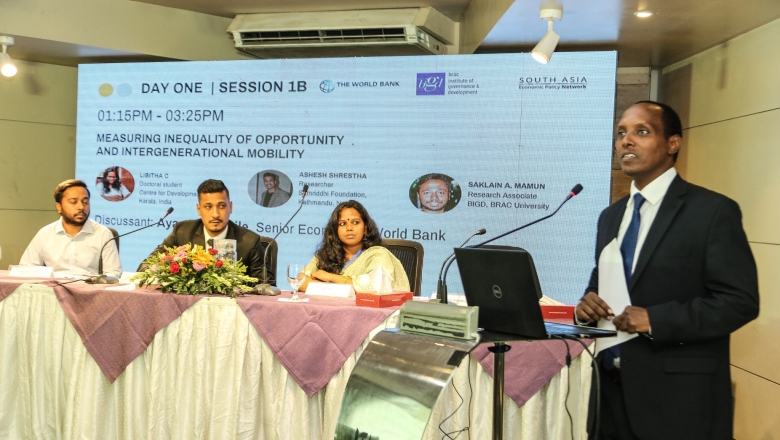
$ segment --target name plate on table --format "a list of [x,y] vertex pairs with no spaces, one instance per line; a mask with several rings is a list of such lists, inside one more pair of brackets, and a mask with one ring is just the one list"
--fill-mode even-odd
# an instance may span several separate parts
[[27,266],[11,265],[10,270],[8,276],[14,277],[27,278],[51,278],[53,275],[53,268],[44,266]]
[[351,284],[321,283],[323,282],[310,282],[305,292],[307,296],[325,296],[345,298],[350,298],[355,296],[355,292]]

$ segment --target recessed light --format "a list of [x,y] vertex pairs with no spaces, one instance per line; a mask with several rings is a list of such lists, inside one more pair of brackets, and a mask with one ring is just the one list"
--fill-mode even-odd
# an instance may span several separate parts
[[645,11],[638,11],[634,13],[634,15],[640,18],[646,18],[651,16],[654,14],[650,11],[649,11],[643,10]]

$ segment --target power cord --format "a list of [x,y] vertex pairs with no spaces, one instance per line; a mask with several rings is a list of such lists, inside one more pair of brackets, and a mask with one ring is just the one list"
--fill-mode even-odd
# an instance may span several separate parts
[[562,337],[556,336],[557,339],[561,340],[564,344],[566,348],[566,356],[567,378],[566,396],[565,398],[564,405],[565,409],[570,421],[570,428],[571,436],[572,440],[574,440],[574,431],[573,418],[570,411],[568,407],[568,400],[570,392],[571,376],[570,378],[571,372],[570,368],[572,360],[571,355],[570,348],[567,341]]
[[[82,281],[86,282],[95,277],[88,277],[86,278],[81,278],[75,279],[68,281],[60,282],[49,287],[56,287],[68,284],[77,282]],[[43,284],[49,281],[42,281],[37,283],[38,284]]]
[[581,344],[586,352],[589,354],[592,360],[592,368],[595,374],[592,375],[596,377],[596,402],[595,421],[593,438],[597,439],[599,438],[600,424],[600,374],[594,354],[590,351],[585,343],[580,340],[582,339],[572,336],[563,336],[564,338],[573,340]]
[[[470,368],[470,354],[464,357],[468,358],[466,371],[467,375],[470,393],[469,399],[469,403],[467,408],[468,412],[467,416],[468,420],[467,426],[458,430],[447,432],[442,429],[442,425],[448,420],[454,416],[456,412],[460,409],[464,402],[462,395],[458,391],[453,380],[451,384],[453,388],[460,399],[460,402],[450,415],[441,421],[438,427],[441,432],[443,433],[442,440],[446,438],[450,440],[455,440],[461,433],[466,432],[469,439],[470,439],[470,427],[469,429],[471,411],[473,396],[473,389],[471,381]],[[455,434],[454,438],[451,434]]]

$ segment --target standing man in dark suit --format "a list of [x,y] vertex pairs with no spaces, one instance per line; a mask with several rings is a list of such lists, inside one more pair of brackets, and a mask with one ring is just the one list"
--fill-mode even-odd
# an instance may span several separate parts
[[[235,239],[237,248],[236,252],[237,256],[247,267],[247,275],[262,281],[264,248],[259,235],[230,221],[229,217],[232,212],[232,203],[229,198],[229,191],[221,180],[209,179],[200,184],[198,188],[198,203],[196,207],[201,220],[189,220],[177,222],[173,230],[158,247],[154,250],[150,256],[164,251],[164,247],[173,247],[187,244],[200,245],[208,248],[213,247],[214,239]],[[275,285],[275,279],[270,267],[266,267],[270,285]],[[137,271],[145,270],[143,262]]]
[[737,204],[725,196],[686,182],[678,176],[674,167],[682,136],[681,122],[674,110],[664,104],[642,101],[625,110],[617,128],[615,147],[623,171],[633,179],[629,196],[606,208],[598,220],[596,259],[615,237],[620,245],[631,305],[624,310],[614,310],[598,296],[598,266],[593,270],[588,288],[576,309],[577,322],[594,322],[600,319],[611,319],[619,331],[642,335],[599,354],[596,372],[600,379],[600,415],[595,421],[596,381],[592,382],[589,427],[590,438],[594,439],[598,423],[600,439],[662,439],[709,440],[732,439],[733,416],[729,358],[729,334],[758,316],[759,305],[756,266],[741,223],[741,213]]

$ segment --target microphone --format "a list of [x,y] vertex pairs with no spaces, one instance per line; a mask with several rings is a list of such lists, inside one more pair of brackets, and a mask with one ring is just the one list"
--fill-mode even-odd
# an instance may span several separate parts
[[[437,296],[442,304],[447,304],[447,293],[446,276],[446,272],[454,259],[454,251],[445,259],[440,270],[437,286]],[[486,229],[483,228],[478,231],[467,238],[459,247],[462,247],[475,236],[479,235],[483,235],[486,233]]]
[[[513,233],[551,217],[556,214],[567,201],[581,192],[583,188],[581,184],[576,184],[570,191],[565,199],[554,212],[546,216],[514,229],[493,238],[472,246],[471,247],[475,248],[483,246],[498,239]],[[439,292],[440,303],[447,303],[446,296],[446,284],[444,284],[444,289]],[[439,278],[441,283],[445,278],[450,265],[456,260],[453,258],[444,270],[444,276]]]
[[272,239],[270,243],[266,247],[263,258],[263,264],[262,283],[256,285],[253,289],[253,293],[261,295],[275,296],[280,294],[281,290],[277,287],[273,286],[268,283],[267,267],[267,260],[268,252],[272,245],[276,243],[276,239],[303,207],[305,198],[309,188],[309,184],[304,184],[300,206],[290,218]]
[[122,237],[142,230],[154,226],[162,224],[163,220],[174,211],[174,207],[169,207],[164,216],[157,222],[120,235],[113,237],[102,245],[100,253],[98,265],[98,275],[87,279],[86,282],[92,284],[113,284],[118,282],[118,278],[111,276],[103,275],[103,252],[107,244]]
[[518,231],[554,216],[561,208],[562,206],[572,198],[577,195],[581,192],[583,188],[581,184],[577,184],[571,189],[569,193],[565,199],[558,207],[554,212],[548,215],[514,229],[495,237],[475,245],[470,246],[474,248],[480,247],[496,240],[503,237],[511,234]]

